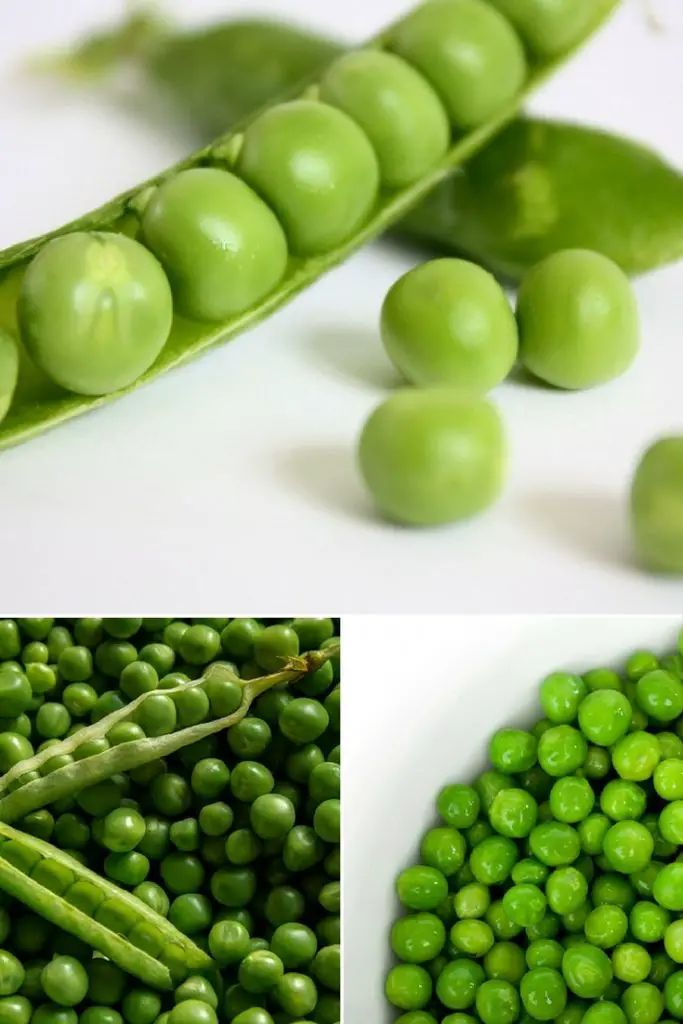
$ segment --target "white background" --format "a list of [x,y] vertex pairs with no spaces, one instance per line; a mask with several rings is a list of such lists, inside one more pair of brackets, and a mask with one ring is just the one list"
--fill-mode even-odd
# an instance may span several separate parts
[[[157,610],[164,598],[201,612],[235,599],[243,606],[343,611],[448,610],[667,610],[679,604],[681,585],[642,576],[631,563],[625,500],[633,467],[646,444],[664,432],[682,429],[683,265],[657,273],[637,284],[645,328],[643,355],[628,377],[597,392],[566,396],[510,383],[496,395],[509,427],[513,458],[507,495],[495,510],[471,525],[426,533],[392,528],[376,519],[356,476],[353,447],[361,424],[395,379],[380,347],[376,327],[383,294],[413,258],[377,243],[256,330],[121,402],[0,455],[0,591],[6,601],[42,609],[74,607]],[[182,156],[187,139],[98,97],[31,79],[18,71],[19,58],[120,17],[123,5],[112,0],[35,0],[5,4],[0,39],[0,246],[55,227]],[[644,0],[624,0],[623,10],[599,39],[535,98],[533,110],[620,129],[653,144],[683,168],[683,135],[679,100],[683,93],[683,11],[679,0],[652,0],[667,30],[659,35],[647,29]],[[207,20],[249,10],[288,14],[356,41],[370,35],[408,6],[400,0],[191,0],[174,6],[182,20]]]
[[470,781],[485,768],[488,739],[499,727],[528,724],[541,717],[537,702],[538,684],[552,670],[580,672],[597,667],[619,667],[633,650],[647,648],[663,654],[675,649],[680,617],[422,617],[380,617],[348,618],[344,623],[344,920],[345,979],[344,1020],[351,1024],[385,1024],[394,1019],[383,999],[382,985],[390,962],[388,934],[399,909],[394,896],[394,881],[399,872],[416,861],[421,834],[436,823],[435,800],[440,789],[449,782]]

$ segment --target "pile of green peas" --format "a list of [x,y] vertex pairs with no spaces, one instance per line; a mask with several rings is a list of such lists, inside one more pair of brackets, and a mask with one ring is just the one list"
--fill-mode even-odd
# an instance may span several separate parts
[[[340,705],[339,660],[336,656],[289,688],[274,688],[255,700],[247,716],[232,729],[183,748],[175,754],[89,786],[25,816],[15,827],[57,846],[143,901],[209,953],[217,966],[204,976],[190,976],[171,995],[149,989],[73,935],[63,931],[0,893],[0,1024],[218,1024],[336,1024],[340,1019]],[[141,693],[159,690],[159,703],[140,719],[118,723],[102,739],[75,749],[74,758],[94,755],[113,745],[174,729],[178,719],[196,722],[210,714],[210,701],[220,702],[220,691],[188,691],[171,701],[164,693],[218,661],[231,664],[241,679],[255,678],[275,671],[297,654],[338,644],[338,623],[330,619],[43,619],[0,619],[0,773],[128,703]],[[74,759],[68,754],[49,759],[41,769],[47,774]],[[169,717],[166,702],[174,703],[175,716]]]
[[[128,201],[126,230],[87,230],[65,233],[46,242],[29,265],[20,284],[17,315],[21,340],[33,360],[57,385],[82,395],[103,395],[131,385],[149,369],[166,346],[176,318],[223,324],[268,300],[293,267],[336,250],[364,228],[383,194],[412,186],[440,164],[456,135],[476,128],[499,115],[518,97],[529,76],[525,19],[486,0],[428,0],[391,27],[376,46],[340,56],[304,95],[262,111],[237,135],[222,139],[197,158],[198,165],[174,172]],[[12,340],[3,335],[0,351],[0,409],[9,405],[16,382],[18,359]],[[591,0],[581,0],[578,6],[592,18]],[[539,0],[521,0],[532,15]],[[571,36],[572,15],[562,15]]]
[[539,688],[543,718],[530,729],[505,728],[492,735],[488,751],[491,766],[471,784],[448,783],[437,796],[438,823],[422,837],[419,862],[400,873],[395,887],[404,912],[391,929],[391,945],[397,961],[386,979],[386,994],[401,1024],[526,1024],[548,1020],[560,1024],[670,1024],[683,1018],[683,737],[683,632],[676,653],[661,657],[649,650],[635,651],[620,671],[600,667],[578,676],[564,671],[549,674]]
[[385,299],[381,317],[381,336],[388,356],[413,390],[400,390],[375,409],[361,431],[358,460],[363,478],[378,508],[392,520],[422,527],[458,521],[484,511],[500,496],[506,475],[507,447],[502,422],[495,406],[483,396],[507,378],[518,360],[535,377],[557,388],[578,389],[596,386],[625,373],[639,349],[639,318],[634,292],[624,272],[609,258],[587,250],[560,251],[540,262],[522,282],[515,314],[501,285],[487,271],[468,261],[448,258],[433,260],[409,271],[394,284]]

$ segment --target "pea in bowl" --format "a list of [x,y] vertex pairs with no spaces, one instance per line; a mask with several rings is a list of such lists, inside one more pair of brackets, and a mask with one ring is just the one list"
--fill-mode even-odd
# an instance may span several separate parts
[[[391,708],[382,722],[366,699],[363,714],[374,723],[372,749],[382,754],[364,763],[362,736],[355,735],[357,758],[347,764],[347,878],[352,878],[346,910],[346,1011],[350,1018],[409,1024],[511,1024],[549,1019],[566,1024],[610,1024],[679,1019],[683,1000],[683,927],[677,919],[683,906],[683,867],[675,861],[682,827],[683,743],[676,726],[683,711],[683,664],[674,655],[681,621],[673,618],[484,619],[403,620],[394,626],[399,647],[376,632],[392,687]],[[353,734],[356,717],[353,692],[347,708]],[[385,651],[398,650],[394,666]]]

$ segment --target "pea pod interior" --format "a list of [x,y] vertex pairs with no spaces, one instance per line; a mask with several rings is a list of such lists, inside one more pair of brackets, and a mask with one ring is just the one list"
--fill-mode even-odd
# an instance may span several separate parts
[[[12,404],[0,428],[0,447],[9,446],[107,401],[196,356],[220,340],[227,340],[269,315],[362,245],[390,227],[462,162],[475,153],[514,117],[527,94],[555,69],[560,60],[531,59],[523,87],[516,89],[518,70],[511,76],[507,95],[485,82],[487,120],[468,130],[454,129],[454,140],[445,154],[417,180],[401,188],[369,190],[367,169],[372,167],[368,139],[349,116],[335,112],[334,136],[346,152],[353,151],[356,159],[353,175],[366,191],[363,197],[347,182],[348,206],[338,214],[340,222],[328,234],[313,234],[310,219],[303,234],[294,229],[302,224],[301,210],[280,194],[281,178],[286,164],[271,166],[262,154],[286,152],[288,141],[277,136],[284,113],[280,104],[248,121],[162,175],[116,198],[109,204],[51,234],[15,246],[0,255],[0,327],[18,336],[17,305],[24,291],[31,290],[30,312],[21,314],[22,337],[29,342],[33,360],[21,346],[19,379]],[[136,238],[140,233],[140,220],[156,197],[155,187],[171,181],[181,171],[201,168],[236,169],[272,207],[288,233],[290,253],[281,277],[271,265],[269,286],[248,308],[219,320],[196,320],[180,314],[176,305],[169,337],[150,368],[122,388],[94,394],[103,385],[88,378],[82,388],[90,393],[71,393],[56,383],[51,361],[43,356],[42,337],[56,317],[40,307],[46,293],[40,283],[30,290],[23,280],[36,257],[47,261],[47,245],[74,233],[99,232]],[[106,310],[104,329],[96,319],[83,327],[80,351],[87,350],[91,334],[104,330],[117,339],[116,317]],[[589,28],[596,29],[618,5],[618,0],[597,0]],[[448,68],[441,67],[432,85],[449,97],[456,82],[448,81]],[[163,238],[156,251],[172,279],[174,259]],[[304,93],[304,102],[311,105],[311,117],[322,109],[314,83]],[[503,30],[497,21],[496,45],[511,51],[510,28]],[[378,49],[390,49],[397,28],[387,30],[372,46]],[[156,316],[153,327],[160,339],[163,332],[163,317]],[[70,339],[77,332],[68,317],[63,328]],[[143,335],[146,323],[144,307],[136,322]],[[472,0],[472,10],[479,16],[486,3]],[[347,220],[353,233],[341,236],[340,229]],[[424,54],[419,46],[415,52],[422,67]],[[401,45],[410,63],[411,47]],[[35,359],[51,373],[51,378],[36,365]],[[321,203],[324,214],[330,212],[331,204]],[[111,254],[103,255],[105,266],[111,264]],[[31,268],[31,286],[39,273]],[[474,115],[470,104],[463,120]],[[149,289],[159,291],[155,277]],[[103,311],[96,301],[94,315]],[[148,346],[152,357],[156,343]],[[343,144],[346,131],[350,145]]]

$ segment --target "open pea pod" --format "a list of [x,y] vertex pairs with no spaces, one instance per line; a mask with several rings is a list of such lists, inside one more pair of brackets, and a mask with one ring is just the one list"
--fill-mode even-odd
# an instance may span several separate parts
[[[69,737],[18,763],[0,778],[0,822],[13,822],[61,797],[74,794],[120,772],[128,771],[169,755],[208,736],[231,728],[245,718],[255,698],[275,687],[289,684],[318,669],[339,651],[332,645],[325,650],[309,652],[288,662],[280,672],[247,681],[241,679],[228,667],[215,662],[202,677],[167,690],[155,690],[144,693],[129,704]],[[199,688],[206,689],[211,700],[211,686],[221,686],[220,703],[228,713],[164,734],[121,743],[64,765],[42,776],[39,771],[55,758],[72,753],[85,745],[106,737],[112,728],[123,721],[135,721],[144,704],[163,698],[173,701],[189,691]]]
[[[334,105],[322,102],[315,82],[291,95],[309,101],[303,106],[278,104],[244,122],[172,169],[56,232],[15,246],[0,255],[0,327],[22,339],[21,364],[15,396],[0,428],[0,448],[17,443],[129,391],[264,319],[367,242],[384,232],[515,117],[526,97],[617,8],[619,0],[583,0],[582,32],[561,55],[525,59],[522,44],[509,23],[482,0],[470,0],[467,16],[485,20],[491,35],[490,71],[477,95],[461,85],[460,70],[451,76],[450,56],[442,49],[438,18],[450,19],[453,5],[440,1],[424,4],[374,41],[368,49],[400,52],[415,86],[412,95],[430,93],[442,106],[440,116],[451,117],[451,142],[432,164],[406,185],[391,184],[382,174],[376,155],[360,125]],[[258,266],[258,300],[235,297],[239,311],[221,316],[226,282],[205,275],[190,299],[182,279],[192,272],[192,256],[182,247],[184,217],[191,221],[193,199],[187,177],[179,182],[180,172],[192,169],[231,171],[232,213],[240,223],[231,223],[218,249],[247,251],[240,269],[248,296],[256,286],[249,269]],[[309,140],[319,132],[335,152],[340,176],[325,199],[326,171],[322,171],[325,187],[311,185],[324,161],[304,147],[298,157],[287,124],[306,122]],[[283,195],[282,181],[291,174],[309,176],[305,200],[300,189]],[[158,209],[165,203],[176,208],[175,235]],[[132,242],[138,235],[156,251],[164,271],[147,249]],[[249,236],[249,220],[257,223],[261,245]],[[228,184],[212,177],[210,184],[224,195]],[[173,285],[173,299],[164,272],[167,268]],[[446,61],[431,59],[435,47]],[[329,216],[336,229],[324,231]],[[160,201],[160,186],[170,185]],[[310,215],[301,217],[301,201]],[[432,71],[440,81],[427,82]],[[257,198],[270,200],[273,211]]]
[[189,973],[210,968],[213,964],[212,959],[164,918],[132,894],[118,887],[52,845],[0,822],[0,889],[19,900],[33,911],[82,940],[149,985],[160,989],[170,989]]

